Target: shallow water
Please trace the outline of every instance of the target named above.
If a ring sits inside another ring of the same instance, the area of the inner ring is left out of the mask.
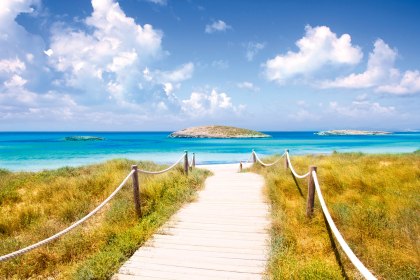
[[[196,153],[197,163],[207,164],[212,163],[230,163],[248,159],[253,148],[260,155],[282,154],[285,149],[289,149],[291,154],[330,153],[334,150],[340,152],[389,153],[397,153],[412,152],[420,148],[420,133],[396,133],[392,135],[360,136],[319,136],[311,132],[267,132],[273,138],[251,139],[200,139],[168,138],[169,132],[0,132],[0,168],[12,170],[33,170],[50,169],[65,166],[78,166],[86,164],[101,162],[113,158],[125,158],[137,160],[150,160],[160,163],[170,163],[178,159],[185,150]],[[78,135],[104,137],[104,141],[65,141],[65,137]]]

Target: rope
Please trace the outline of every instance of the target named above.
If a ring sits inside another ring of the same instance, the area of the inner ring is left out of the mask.
[[[161,174],[166,172],[172,169],[173,168],[184,158],[185,154],[181,156],[179,160],[177,160],[174,164],[167,168],[163,170],[159,171],[150,171],[142,170],[138,169],[137,171],[140,173],[147,174]]]
[[[63,235],[72,230],[84,222],[96,213],[108,203],[121,189],[125,184],[130,177],[134,173],[133,169],[126,177],[122,182],[104,201],[87,215],[67,228],[50,237],[39,242],[19,250],[0,257],[0,262],[7,260],[11,258],[16,257],[23,254],[35,249],[56,239]]]
[[[312,170],[312,175],[315,185],[315,186],[321,206],[324,214],[332,231],[343,250],[353,264],[366,279],[370,280],[377,279],[363,264],[357,257],[345,241],[341,234],[337,228],[328,210],[321,191],[318,181],[316,172]]]
[[[307,174],[301,175],[297,174],[292,165],[290,159],[289,154],[290,153],[286,152],[286,156],[290,169],[295,177],[303,179],[301,178],[303,178],[307,177],[310,173],[311,172],[305,173]]]
[[[277,164],[286,153],[282,153],[284,154],[278,159],[274,162],[269,164],[265,163],[260,159],[255,151],[252,152],[255,154],[256,158],[257,161],[262,165],[266,167],[269,167],[274,165]]]
[[[252,158],[252,152],[250,156],[246,161],[245,161],[241,163],[246,164],[250,162],[251,162]]]

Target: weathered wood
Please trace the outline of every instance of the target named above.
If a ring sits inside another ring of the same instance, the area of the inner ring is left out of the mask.
[[[189,152],[185,151],[184,160],[184,174],[188,176],[189,165],[188,160],[188,153]]]
[[[256,163],[257,159],[256,161],[256,155],[254,150],[252,150],[252,162],[255,163]]]
[[[139,184],[138,177],[137,165],[132,165],[132,170],[134,170],[134,172],[132,176],[133,186],[133,196],[136,213],[139,219],[140,218],[142,217],[141,205],[140,196]]]
[[[204,167],[213,171],[214,176],[208,178],[196,201],[186,205],[176,214],[136,252],[113,279],[141,279],[149,277],[155,277],[159,279],[263,279],[269,251],[270,230],[269,208],[265,202],[262,192],[263,178],[255,173],[238,173],[237,164],[229,165],[212,165]]]
[[[192,166],[194,169],[196,164],[195,159],[195,153],[193,153],[192,162]]]
[[[315,166],[310,166],[309,168],[308,185],[307,204],[306,210],[306,214],[308,217],[312,217],[314,206],[314,205],[315,186],[312,174],[312,171],[317,171],[317,167]]]
[[[242,172],[243,170],[243,166],[242,161],[240,161],[239,166],[239,172]]]
[[[285,149],[285,158],[284,156],[285,168],[286,170],[289,169],[289,164],[287,158],[287,157],[289,150],[287,149]]]

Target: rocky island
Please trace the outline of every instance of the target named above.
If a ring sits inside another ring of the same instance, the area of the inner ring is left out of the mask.
[[[69,137],[65,137],[65,141],[101,141],[105,139],[101,137],[91,136],[67,136]]]
[[[176,138],[267,138],[272,136],[263,133],[247,129],[240,128],[227,126],[211,125],[213,126],[202,126],[187,128],[173,133],[169,135],[169,137]]]
[[[330,130],[328,131],[322,131],[315,133],[315,134],[323,136],[327,136],[344,135],[383,135],[392,134],[391,132],[379,131],[375,131],[355,130]]]

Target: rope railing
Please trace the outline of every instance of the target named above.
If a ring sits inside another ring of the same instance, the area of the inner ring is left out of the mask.
[[[353,264],[365,278],[371,280],[376,278],[363,264],[357,257],[348,245],[339,231],[334,222],[329,212],[322,194],[319,184],[316,171],[312,171],[312,178],[314,182],[316,191],[321,205],[322,210],[333,233],[343,250]]]
[[[292,164],[291,163],[289,153],[287,149],[285,153],[286,154],[286,158],[288,163],[288,167],[289,167],[292,173],[296,178],[300,178],[301,179],[305,178],[310,175],[310,172],[308,172],[302,175],[299,175],[294,169]]]
[[[257,160],[262,166],[269,167],[274,165],[280,162],[281,158],[286,155],[287,152],[284,153],[280,156],[281,157],[272,163],[266,163],[262,161],[254,150],[253,149],[252,154],[255,155],[256,162]]]
[[[172,169],[176,166],[184,159],[185,155],[182,155],[176,162],[167,168],[159,171],[152,171],[137,169],[137,172],[145,174],[150,174],[154,175],[158,174],[162,174],[166,172],[167,172]]]
[[[159,171],[153,171],[141,170],[137,169],[137,165],[133,165],[131,171],[124,179],[118,187],[99,205],[89,213],[82,218],[63,230],[50,237],[31,245],[11,253],[1,256],[0,257],[0,262],[19,256],[51,242],[74,229],[83,223],[95,214],[105,206],[122,188],[127,182],[132,175],[133,182],[133,192],[135,207],[138,217],[141,218],[142,216],[140,200],[139,182],[138,177],[138,173],[149,174],[161,174],[166,172],[172,169],[184,159],[184,173],[188,176],[188,154],[186,150],[181,158],[169,167],[163,170]],[[192,166],[195,166],[195,154],[193,154]]]
[[[324,215],[330,228],[340,245],[344,252],[356,268],[365,278],[369,280],[373,280],[377,279],[363,264],[357,257],[348,245],[339,231],[334,222],[329,212],[322,194],[319,184],[317,176],[317,166],[309,166],[309,172],[303,175],[297,174],[293,168],[288,151],[286,149],[286,168],[289,167],[295,177],[300,178],[304,178],[309,176],[308,181],[308,186],[307,207],[306,212],[307,216],[311,217],[313,213],[314,203],[315,189],[318,196],[321,206]]]
[[[133,169],[126,177],[122,182],[104,201],[93,210],[81,219],[74,223],[70,226],[63,230],[48,238],[26,247],[17,251],[1,256],[0,257],[0,262],[5,261],[11,258],[13,258],[33,250],[41,246],[51,242],[72,230],[87,220],[101,209],[118,193],[128,180],[134,173]]]

